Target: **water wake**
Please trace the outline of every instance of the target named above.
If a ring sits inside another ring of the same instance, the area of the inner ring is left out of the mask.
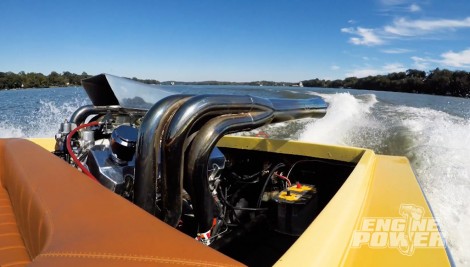
[[[378,128],[379,126],[369,115],[373,106],[378,102],[374,95],[364,95],[360,98],[356,98],[352,95],[348,93],[332,94],[323,94],[311,93],[323,97],[329,105],[326,115],[322,118],[318,120],[314,120],[307,124],[303,132],[299,135],[299,139],[304,141],[340,145],[357,145],[356,140],[363,140],[363,138],[357,138],[357,135],[362,134],[364,128]]]
[[[470,257],[466,252],[470,250],[470,230],[467,225],[470,220],[470,207],[468,199],[470,192],[470,134],[470,120],[454,116],[444,112],[426,108],[418,108],[403,106],[396,106],[378,102],[376,98],[371,95],[354,96],[346,93],[341,94],[321,95],[329,104],[328,112],[324,118],[306,123],[304,128],[298,135],[300,140],[323,143],[371,148],[378,153],[405,156],[409,158],[418,180],[431,206],[449,247],[457,264],[462,265],[469,265]]]
[[[413,133],[415,145],[410,147],[406,154],[410,159],[419,181],[430,203],[437,220],[456,261],[460,265],[468,265],[470,261],[470,255],[466,252],[470,251],[470,230],[467,225],[470,220],[470,207],[468,199],[470,192],[470,135],[470,121],[450,115],[446,113],[429,109],[421,109],[409,107],[398,107],[397,110],[409,114],[403,120],[403,125]]]

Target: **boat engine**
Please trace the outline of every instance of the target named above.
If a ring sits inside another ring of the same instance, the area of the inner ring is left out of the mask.
[[[276,206],[283,207],[284,211],[279,213],[279,231],[295,235],[300,234],[294,223],[285,223],[292,218],[292,210],[296,211],[301,198],[310,204],[314,188],[301,186],[299,190],[289,189],[290,181],[280,173],[286,168],[284,163],[265,161],[262,166],[250,167],[253,173],[244,173],[250,163],[239,159],[228,160],[224,152],[215,145],[225,134],[256,128],[274,121],[284,121],[302,117],[323,115],[316,109],[305,109],[304,100],[274,100],[245,96],[204,95],[200,96],[174,95],[161,100],[149,110],[127,109],[117,106],[85,106],[78,109],[67,122],[62,123],[56,138],[56,154],[76,166],[110,190],[122,196],[173,226],[195,237],[208,245],[236,224],[262,221],[269,209],[261,205],[275,199]],[[309,188],[302,193],[305,197],[295,199],[294,195],[300,192],[302,188]],[[253,221],[253,212],[260,217]]]
[[[250,96],[218,95],[175,95],[166,96],[149,108],[126,108],[120,105],[84,106],[78,109],[69,120],[62,123],[56,138],[55,154],[75,166],[110,190],[122,196],[161,220],[205,244],[221,250],[228,247],[240,237],[262,225],[272,225],[277,232],[287,236],[299,236],[313,218],[317,204],[316,186],[302,183],[302,179],[295,179],[289,176],[297,163],[281,157],[252,153],[247,154],[227,148],[215,146],[224,135],[254,129],[270,123],[308,117],[323,117],[327,105],[320,99],[269,99]]]

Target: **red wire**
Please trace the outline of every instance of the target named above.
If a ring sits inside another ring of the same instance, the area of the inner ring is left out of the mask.
[[[68,135],[66,141],[66,146],[69,153],[75,163],[82,171],[84,173],[88,176],[93,180],[97,181],[97,179],[89,172],[87,168],[84,167],[73,151],[71,145],[71,139],[74,134],[79,130],[83,128],[99,125],[99,122],[95,121],[90,123],[84,124],[81,125],[72,130]]]
[[[268,137],[269,139],[269,135],[265,132],[263,131],[260,131],[254,136],[258,137],[262,137],[267,139]]]
[[[275,173],[273,174],[275,175],[283,180],[284,180],[286,181],[288,186],[291,186],[291,182],[290,182],[289,178],[286,177],[282,175]]]

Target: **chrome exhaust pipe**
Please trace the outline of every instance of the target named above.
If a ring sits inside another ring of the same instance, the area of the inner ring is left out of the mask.
[[[170,225],[176,227],[181,216],[182,210],[182,199],[183,181],[185,174],[185,153],[192,136],[204,127],[204,135],[196,134],[196,138],[201,139],[207,134],[212,139],[207,141],[210,146],[195,146],[191,153],[196,153],[206,159],[210,150],[225,133],[257,128],[270,122],[278,122],[307,117],[319,117],[325,114],[326,104],[320,99],[295,100],[269,99],[249,96],[229,95],[201,95],[192,97],[177,95],[168,97],[158,102],[151,108],[145,117],[139,133],[136,156],[136,173],[134,193],[134,202],[151,214],[155,214],[156,208],[156,178],[161,175],[162,209],[160,218]],[[202,170],[202,163],[191,156],[192,170],[187,172],[190,177],[198,170]],[[196,204],[202,227],[206,224],[207,218],[212,216],[201,211],[206,206]],[[202,194],[196,193],[191,195],[198,199],[202,199],[203,203],[207,202],[207,192],[201,190]],[[203,188],[196,182],[207,183],[199,177],[191,181],[190,187]],[[211,120],[210,126],[203,126]],[[161,163],[161,172],[159,164],[159,158]],[[207,174],[201,177],[207,178]],[[213,119],[220,116],[218,120]]]
[[[102,106],[84,105],[86,106],[82,106],[75,111],[71,116],[69,122],[74,123],[77,125],[79,125],[85,121],[88,116],[95,114],[99,114],[103,115],[107,113],[109,109],[110,110],[114,109],[116,110],[120,108],[119,106]]]
[[[205,122],[214,117],[220,115],[254,111],[273,111],[271,103],[269,100],[261,98],[248,96],[226,95],[199,95],[191,98],[177,111],[173,117],[163,140],[162,159],[163,164],[162,169],[162,192],[166,192],[162,197],[162,210],[163,220],[168,224],[175,227],[178,223],[182,212],[182,194],[184,173],[185,159],[186,141],[190,134],[196,132]]]
[[[118,114],[135,113],[144,115],[147,111],[146,110],[129,108],[124,108],[120,106],[101,106],[85,105],[77,109],[71,116],[69,122],[79,125],[85,121],[90,115],[104,115],[109,112],[113,114]]]
[[[207,163],[211,152],[219,140],[226,134],[247,130],[252,130],[272,122],[279,122],[309,117],[323,117],[326,112],[326,105],[323,100],[315,98],[313,99],[301,99],[297,100],[285,99],[269,99],[272,105],[271,111],[224,115],[211,119],[203,126],[199,130],[191,145],[188,155],[185,172],[185,177],[188,181],[189,192],[192,200],[194,210],[199,226],[199,232],[208,232],[212,226],[213,214],[213,207],[214,203],[212,194],[209,190],[209,183],[207,175]]]
[[[209,183],[207,173],[208,166],[207,166],[210,154],[220,139],[227,134],[247,130],[251,130],[260,127],[269,123],[274,119],[274,111],[265,111],[263,112],[256,112],[237,114],[223,115],[212,119],[205,124],[198,132],[192,143],[188,154],[188,158],[186,166],[185,176],[188,180],[189,189],[194,211],[199,227],[199,232],[203,233],[209,231],[212,226],[212,221],[214,217],[214,200],[209,188]]]
[[[286,121],[304,118],[319,118],[323,117],[326,113],[327,106],[325,102],[320,98],[298,99],[281,99],[273,98],[268,100],[272,103],[275,114],[274,115],[273,123]]]
[[[156,182],[157,178],[160,174],[160,167],[161,151],[162,135],[168,125],[170,119],[179,107],[191,97],[187,95],[172,95],[161,100],[154,105],[147,113],[142,122],[139,132],[137,141],[135,161],[134,199],[134,203],[153,215],[155,215],[156,209]]]

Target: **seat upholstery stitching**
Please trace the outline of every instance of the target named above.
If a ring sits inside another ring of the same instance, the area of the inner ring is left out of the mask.
[[[5,240],[9,240],[8,245],[4,244],[0,247],[0,251],[2,251],[2,254],[6,252],[8,254],[12,253],[11,250],[19,250],[24,251],[27,255],[27,251],[23,240],[17,227],[17,224],[13,210],[13,206],[11,202],[9,194],[7,189],[2,186],[1,188],[2,200],[1,199],[3,211],[1,215],[2,221],[0,225],[4,231],[0,233],[0,239]],[[31,262],[29,259],[21,259],[17,258],[10,262],[2,262],[2,266],[23,266]],[[16,240],[8,238],[11,237],[15,237],[15,236],[20,238]],[[9,209],[6,213],[5,209]],[[14,227],[8,227],[12,225]],[[18,240],[22,240],[19,243]]]
[[[2,266],[3,267],[20,266],[25,266],[25,265],[30,263],[30,261],[14,261],[16,262],[7,263],[3,263]]]
[[[105,253],[81,252],[51,252],[47,253],[42,253],[38,255],[34,261],[38,258],[43,257],[59,257],[82,258],[96,259],[117,260],[146,262],[173,264],[199,266],[238,266],[234,265],[225,263],[188,259],[166,257],[154,256],[139,255],[129,254]]]
[[[7,236],[19,236],[21,235],[17,232],[12,232],[8,233],[4,233],[0,234],[0,237]]]
[[[127,261],[132,262],[148,262],[158,264],[186,265],[209,266],[239,266],[234,264],[226,263],[222,261],[215,260],[209,261],[187,258],[177,258],[153,256],[91,252],[69,252],[71,251],[57,252],[53,251],[47,252],[57,233],[55,233],[54,217],[49,207],[48,203],[42,195],[44,191],[42,187],[35,186],[29,183],[20,183],[16,181],[10,183],[10,187],[5,189],[7,196],[11,197],[10,191],[14,192],[17,198],[19,208],[27,205],[26,215],[20,209],[19,215],[14,208],[13,217],[20,221],[27,221],[31,216],[31,200],[37,201],[38,205],[42,211],[39,217],[40,221],[40,229],[36,233],[38,236],[37,240],[40,240],[40,235],[46,235],[42,244],[39,242],[32,242],[31,246],[27,246],[26,250],[33,262],[36,261],[41,261],[41,257],[46,258],[79,258],[91,260]],[[13,161],[11,168],[15,169],[15,175],[21,177],[27,177],[33,175],[25,169],[17,166],[18,162]],[[46,232],[41,231],[43,223],[47,226]],[[22,231],[29,232],[32,230],[27,228]],[[12,172],[8,168],[6,172]],[[25,247],[16,247],[20,249]],[[20,233],[23,233],[20,228]]]
[[[50,241],[53,237],[54,231],[54,225],[53,220],[49,219],[50,212],[49,208],[43,200],[40,193],[38,192],[37,188],[31,188],[37,198],[39,205],[44,207],[44,211],[42,214],[42,218],[47,221],[50,228],[49,232],[50,236],[46,240],[42,247],[43,249],[46,248]],[[36,254],[36,256],[40,255],[41,246],[38,243],[39,247],[38,251],[31,251],[35,249],[27,245],[25,248],[30,258],[33,259]],[[23,201],[23,193],[25,189],[20,183],[16,183],[15,186],[20,187],[20,201]],[[16,168],[17,172],[20,172],[19,176],[28,177],[28,175],[23,168]],[[8,188],[4,188],[6,191],[9,197],[9,192]],[[24,243],[26,241],[23,237]],[[14,214],[14,218],[17,216]],[[21,217],[21,214],[17,215]],[[20,229],[20,233],[23,234],[21,231]],[[19,217],[15,219],[20,219]]]
[[[15,249],[23,249],[26,247],[22,246],[3,246],[5,247],[0,247],[0,250],[4,250]]]

